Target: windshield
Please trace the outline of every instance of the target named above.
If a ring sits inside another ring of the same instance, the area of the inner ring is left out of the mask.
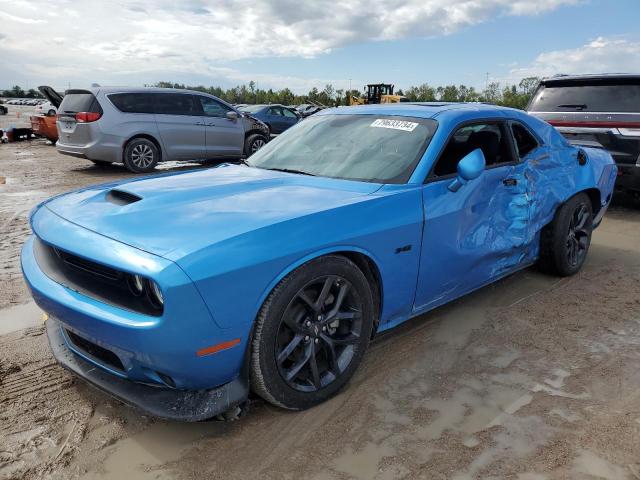
[[[285,170],[319,176],[379,183],[406,183],[425,150],[437,127],[437,122],[430,119],[381,115],[334,115],[318,115],[308,118],[288,130],[262,148],[249,158],[248,165],[266,169]]]
[[[244,112],[253,113],[257,112],[265,107],[264,105],[245,105],[247,106],[243,106],[239,107],[240,110]]]

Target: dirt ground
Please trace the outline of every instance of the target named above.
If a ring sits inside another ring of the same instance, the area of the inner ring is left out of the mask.
[[[58,155],[53,147],[40,140],[19,144],[0,145],[0,175],[8,178],[0,188],[0,330],[8,332],[0,336],[0,479],[196,479],[211,478],[238,479],[473,479],[640,479],[640,209],[622,205],[612,208],[595,236],[586,266],[580,274],[567,280],[546,276],[531,268],[418,318],[375,340],[355,377],[340,395],[319,407],[300,413],[284,412],[255,399],[247,416],[234,423],[209,422],[185,424],[157,421],[112,400],[63,371],[51,358],[38,309],[31,304],[19,270],[19,249],[29,231],[26,218],[31,206],[52,195],[81,186],[130,176],[121,167],[97,168],[88,162]],[[195,168],[173,164],[162,168]]]

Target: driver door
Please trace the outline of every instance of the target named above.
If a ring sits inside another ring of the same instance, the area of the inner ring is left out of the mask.
[[[205,138],[207,158],[228,157],[241,157],[244,145],[244,129],[241,117],[233,119],[227,117],[227,113],[233,111],[230,107],[209,97],[197,95],[196,98],[201,107],[202,115],[204,118]]]
[[[525,255],[528,232],[529,208],[525,181],[521,180],[525,168],[518,162],[507,126],[502,120],[466,123],[457,129],[442,152],[423,188],[424,229],[418,282],[414,307],[415,312],[424,311],[445,303],[499,278],[521,266]],[[448,186],[456,176],[457,163],[466,155],[477,148],[482,149],[487,166],[479,177],[466,183],[457,192],[449,191]]]

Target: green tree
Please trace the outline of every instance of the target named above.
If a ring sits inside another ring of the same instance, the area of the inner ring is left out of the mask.
[[[521,92],[526,95],[530,97],[534,92],[538,85],[540,81],[540,77],[526,77],[519,82],[518,86]]]

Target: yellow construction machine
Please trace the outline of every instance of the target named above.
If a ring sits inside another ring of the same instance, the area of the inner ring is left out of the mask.
[[[381,83],[379,84],[368,84],[365,88],[366,93],[363,97],[349,96],[349,104],[353,106],[354,105],[379,104],[384,103],[396,103],[409,101],[407,98],[401,95],[394,95],[394,85]]]

